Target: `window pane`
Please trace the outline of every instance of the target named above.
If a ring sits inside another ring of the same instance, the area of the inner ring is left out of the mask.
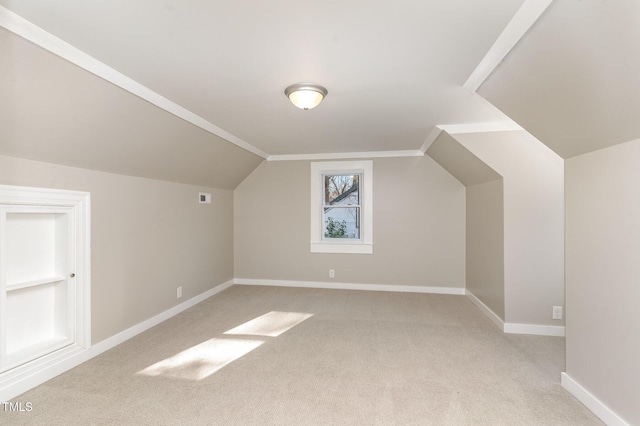
[[[328,207],[323,209],[324,211],[324,238],[335,238],[358,239],[360,238],[360,207]]]
[[[359,205],[359,175],[324,175],[324,201],[325,205],[332,205],[336,204],[345,205]]]

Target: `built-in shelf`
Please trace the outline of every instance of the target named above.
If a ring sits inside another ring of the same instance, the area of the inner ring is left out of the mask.
[[[65,347],[73,343],[73,340],[65,336],[55,336],[50,338],[8,353],[6,357],[6,370],[40,357],[57,350]]]
[[[90,281],[90,193],[0,185],[0,401],[7,401],[28,389],[68,369],[71,362],[90,347],[91,316]]]
[[[0,206],[0,245],[3,249],[1,262],[4,273],[0,280],[0,331],[2,335],[0,350],[0,373],[4,372],[54,352],[74,342],[75,337],[73,303],[75,294],[72,280],[67,280],[70,268],[69,261],[72,251],[70,244],[72,236],[70,222],[72,216],[69,208],[42,206],[8,206]]]
[[[7,284],[6,289],[7,292],[27,288],[39,286],[44,285],[57,283],[65,280],[65,276],[53,276],[40,279],[21,282],[16,283],[12,284]]]

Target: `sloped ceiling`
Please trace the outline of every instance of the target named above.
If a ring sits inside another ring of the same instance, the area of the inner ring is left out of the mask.
[[[0,0],[10,23],[23,19],[152,91],[162,97],[255,148],[259,156],[282,155],[410,150],[418,150],[436,124],[501,121],[507,118],[479,97],[463,88],[463,84],[522,5],[523,0],[488,0],[481,2],[450,0],[383,2],[326,0],[322,2],[279,0],[266,2],[178,1],[74,0],[46,0],[22,1]],[[290,104],[283,92],[288,85],[306,80],[327,86],[329,94],[323,103],[313,111],[300,111]]]
[[[485,1],[445,0],[387,2],[274,0],[269,2],[175,1],[0,0],[0,25],[6,28],[23,21],[54,39],[62,49],[93,60],[101,70],[139,88],[149,96],[113,85],[8,31],[0,30],[0,154],[146,177],[232,189],[263,160],[299,156],[423,152],[436,126],[516,122],[565,158],[640,137],[639,104],[640,86],[633,80],[640,72],[640,3],[630,0],[615,2],[595,0],[489,0]],[[512,33],[512,23],[540,16],[522,10],[542,9],[550,7],[526,34],[519,42],[487,80],[474,78],[487,59],[494,57],[503,35]],[[282,92],[289,84],[306,81],[318,82],[330,90],[321,106],[306,112],[292,106]]]
[[[544,14],[510,54],[478,90],[480,94],[561,156],[565,158],[640,138],[640,2],[636,0],[605,1],[599,0],[564,0],[553,2]]]
[[[488,182],[501,178],[502,176],[495,171],[452,137],[447,132],[442,132],[429,148],[426,153],[442,166],[446,170],[465,186],[470,186]]]
[[[116,173],[226,189],[234,189],[263,159],[148,103],[1,28],[0,29],[0,154]]]
[[[432,127],[438,124],[497,120],[500,116],[495,111],[482,107],[462,86],[522,4],[522,0],[486,0],[479,2],[464,0],[397,1],[331,0],[318,1],[272,0],[267,2],[183,0],[179,1],[77,0],[46,0],[22,1],[0,0],[1,4],[40,27],[172,101],[267,153],[275,155],[289,154],[416,149],[421,146]],[[288,85],[307,81],[319,83],[328,88],[329,96],[313,111],[301,111],[292,106],[282,92]]]

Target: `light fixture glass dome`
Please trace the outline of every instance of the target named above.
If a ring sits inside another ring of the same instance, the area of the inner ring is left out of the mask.
[[[285,89],[285,94],[295,106],[301,109],[306,110],[312,109],[318,105],[328,93],[326,88],[318,85],[307,83],[299,83],[290,86]]]

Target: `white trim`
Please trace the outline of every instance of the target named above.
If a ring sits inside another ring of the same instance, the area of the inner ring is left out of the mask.
[[[478,65],[466,82],[464,83],[463,87],[472,92],[476,92],[480,87],[530,29],[550,4],[553,0],[525,0],[525,1],[499,36],[489,51]]]
[[[0,395],[4,393],[5,387],[20,383],[29,377],[45,374],[49,371],[58,371],[60,363],[65,363],[67,359],[84,353],[91,347],[91,232],[91,200],[90,193],[77,191],[4,185],[0,185],[0,203],[19,209],[39,209],[43,208],[47,211],[55,211],[62,207],[70,209],[68,213],[70,218],[69,236],[74,242],[75,249],[73,253],[69,253],[75,265],[75,282],[72,295],[75,294],[75,302],[72,303],[75,317],[75,323],[70,323],[70,331],[75,337],[69,341],[69,346],[59,349],[6,371],[0,374]]]
[[[57,357],[36,370],[31,363],[13,370],[19,370],[19,376],[8,379],[6,374],[0,375],[0,401],[8,401],[36,386],[83,363],[100,354],[153,327],[233,285],[232,279],[207,291],[121,332],[94,345],[89,350],[81,350],[77,347],[73,350],[64,349],[57,352]]]
[[[77,346],[70,346],[61,349],[51,354],[45,358],[38,359],[15,368],[0,375],[0,401],[8,401],[17,396],[84,362],[92,357],[91,355],[92,349],[86,350]]]
[[[609,426],[630,426],[630,423],[628,423],[576,381],[565,372],[561,372],[561,383],[562,387],[574,396],[606,424]]]
[[[311,184],[310,193],[310,252],[317,253],[373,254],[373,160],[355,160],[351,161],[310,162],[310,180]],[[323,198],[323,180],[322,175],[328,172],[335,173],[361,173],[360,186],[361,205],[360,226],[361,231],[360,240],[348,239],[337,241],[323,239],[323,218],[322,214]]]
[[[502,332],[509,334],[521,334],[547,336],[565,337],[565,326],[554,326],[531,324],[522,324],[505,322],[476,296],[468,290],[465,290],[465,294],[473,304],[477,306]]]
[[[456,295],[465,295],[465,288],[443,287],[415,286],[397,285],[375,284],[346,283],[336,282],[303,281],[281,280],[253,279],[235,278],[233,284],[240,285],[273,286],[284,287],[313,288],[347,290],[375,291],[392,292],[422,293]]]
[[[510,334],[524,334],[546,336],[565,337],[565,326],[553,326],[533,324],[505,323],[504,328],[504,332]]]
[[[97,352],[94,356],[104,352],[157,325],[186,310],[211,297],[225,290],[233,285],[233,280],[230,280],[202,293],[153,317],[146,320],[94,345],[91,350]]]
[[[524,129],[514,121],[506,120],[508,121],[473,123],[460,124],[438,125],[434,126],[420,149],[420,152],[425,153],[438,138],[443,131],[451,135],[471,133],[482,133],[508,131],[520,131]]]
[[[228,132],[181,106],[167,99],[143,85],[71,45],[0,5],[0,26],[22,37],[60,57],[107,81],[196,126],[260,157],[267,158],[268,154],[234,135]]]
[[[483,133],[507,131],[520,131],[524,129],[515,122],[510,120],[505,121],[493,122],[469,123],[461,124],[439,125],[437,127],[451,135],[457,134],[478,133]]]
[[[79,202],[83,201],[89,196],[88,192],[42,188],[27,187],[8,185],[0,185],[0,199],[3,203],[15,205],[48,205],[74,207]]]
[[[425,153],[430,147],[437,139],[439,137],[443,130],[441,126],[437,125],[431,130],[431,131],[420,149],[420,152]]]
[[[476,296],[471,292],[469,290],[465,290],[465,294],[469,300],[481,310],[501,331],[504,331],[504,321],[494,312]]]
[[[373,254],[373,244],[361,243],[360,244],[356,243],[351,244],[340,242],[323,241],[321,242],[310,242],[310,253],[333,253],[356,254]]]
[[[75,271],[77,283],[81,288],[76,290],[76,296],[80,302],[76,304],[76,312],[77,318],[82,318],[83,324],[81,332],[76,338],[76,343],[85,349],[89,349],[91,345],[91,258],[91,197],[90,193],[85,193],[84,200],[77,205],[75,222],[78,226],[75,230],[76,249],[77,253],[76,258],[76,271]]]
[[[270,155],[267,157],[267,161],[296,161],[307,160],[311,161],[318,160],[330,160],[353,159],[383,158],[406,157],[417,157],[424,156],[424,152],[420,150],[396,150],[394,151],[379,151],[357,152],[333,153],[300,154],[278,155]]]

